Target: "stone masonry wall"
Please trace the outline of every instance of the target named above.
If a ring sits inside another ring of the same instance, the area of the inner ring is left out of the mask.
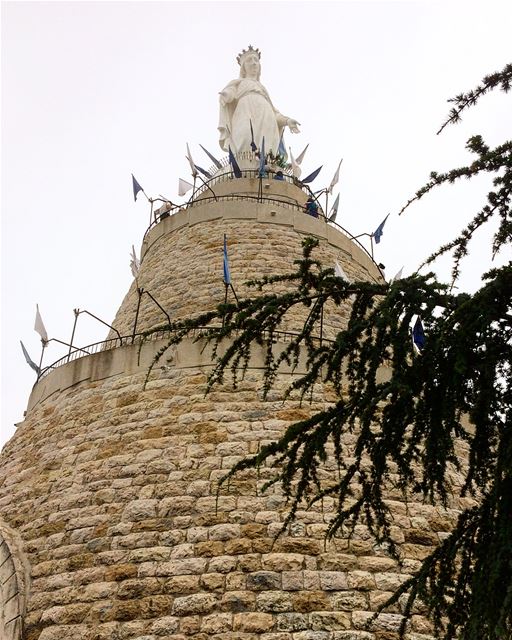
[[[146,350],[139,359],[136,346],[126,346],[78,359],[51,372],[34,388],[26,417],[3,450],[0,467],[0,517],[17,535],[29,562],[31,579],[22,640],[396,640],[401,617],[398,605],[367,626],[373,612],[418,567],[421,560],[453,526],[459,505],[455,500],[446,511],[415,502],[406,505],[393,488],[387,493],[394,518],[392,534],[404,559],[400,566],[373,542],[362,524],[350,539],[344,534],[327,543],[324,537],[335,506],[330,498],[304,512],[276,539],[287,512],[287,504],[276,486],[264,493],[260,489],[271,473],[268,468],[238,476],[218,491],[219,480],[240,459],[279,437],[287,426],[332,402],[329,391],[318,385],[310,404],[281,400],[292,375],[283,370],[266,402],[261,399],[261,372],[255,364],[235,392],[229,384],[204,395],[206,377],[211,366],[200,346],[190,344],[164,356],[144,386],[148,363]],[[242,282],[256,277],[290,271],[306,234],[320,238],[318,256],[328,267],[338,260],[350,279],[381,280],[379,270],[363,250],[330,225],[285,207],[266,203],[220,202],[199,203],[160,222],[145,237],[138,285],[150,291],[175,320],[206,310],[223,300],[222,265],[223,233],[228,235],[232,281],[240,297],[247,295]],[[124,336],[132,333],[138,295],[134,282],[113,322]],[[166,319],[145,295],[140,310],[138,332]],[[429,640],[430,626],[418,608],[410,624],[408,640]],[[325,313],[325,336],[330,337],[346,321],[348,307]],[[335,478],[338,470],[329,461],[322,472],[325,483]],[[289,331],[299,327],[304,311],[299,309],[287,324]],[[345,445],[350,448],[356,435],[346,434]]]
[[[398,495],[389,494],[395,518],[393,535],[405,556],[401,568],[371,541],[364,527],[358,527],[353,538],[325,542],[324,536],[333,506],[330,500],[300,515],[284,535],[274,540],[286,513],[286,504],[277,489],[262,495],[258,488],[267,477],[264,469],[258,479],[252,472],[231,482],[216,499],[217,481],[242,456],[256,452],[261,444],[277,438],[286,425],[325,405],[324,391],[318,388],[311,407],[279,399],[290,378],[283,374],[267,403],[260,400],[261,374],[253,369],[235,394],[230,387],[220,388],[204,397],[205,370],[192,367],[178,369],[163,362],[144,389],[145,371],[79,384],[36,405],[5,448],[0,473],[0,508],[3,519],[21,535],[31,564],[32,585],[26,620],[26,640],[98,640],[102,639],[183,640],[396,640],[400,616],[397,607],[381,616],[368,631],[364,626],[373,611],[418,565],[429,549],[452,527],[456,513],[414,503],[405,506]],[[419,613],[412,620],[410,640],[426,640],[430,626]]]
[[[262,203],[237,201],[202,204],[178,213],[162,222],[150,231],[142,246],[142,262],[138,279],[138,286],[150,292],[168,313],[172,320],[188,317],[210,310],[224,301],[225,289],[222,278],[223,250],[223,235],[227,234],[229,259],[232,283],[239,298],[255,294],[255,290],[244,286],[247,281],[264,276],[290,272],[294,269],[293,261],[302,256],[301,242],[308,235],[319,238],[320,245],[314,255],[324,266],[333,268],[337,259],[350,279],[381,281],[382,277],[368,255],[339,231],[322,220],[317,220],[303,213]],[[133,329],[138,299],[137,285],[134,281],[113,322],[121,335],[130,335]],[[137,327],[138,332],[167,321],[166,316],[145,294],[142,298]],[[346,322],[348,311],[348,305],[324,316],[324,335],[329,337]],[[293,310],[283,329],[297,331],[309,310],[302,307]],[[233,300],[233,294],[229,292],[229,301]]]

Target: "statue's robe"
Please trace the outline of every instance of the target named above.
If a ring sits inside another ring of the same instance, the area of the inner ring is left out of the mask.
[[[219,118],[220,146],[227,152],[229,145],[234,153],[247,152],[251,151],[251,122],[254,134],[254,141],[257,147],[261,148],[263,136],[265,140],[265,152],[272,151],[276,156],[283,130],[287,120],[273,105],[267,90],[258,80],[246,78],[240,78],[229,83],[221,93],[221,100]]]

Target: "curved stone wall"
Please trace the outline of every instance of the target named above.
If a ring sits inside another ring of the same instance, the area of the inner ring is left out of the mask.
[[[280,436],[288,425],[326,406],[332,400],[329,390],[317,385],[310,405],[293,398],[283,403],[283,392],[292,380],[291,372],[282,370],[266,402],[261,399],[261,354],[255,353],[246,376],[235,392],[229,384],[204,395],[206,378],[211,368],[209,354],[201,344],[188,340],[167,352],[144,385],[149,364],[161,343],[125,346],[78,359],[51,372],[34,387],[25,419],[2,452],[0,471],[0,515],[19,536],[30,564],[31,587],[24,620],[23,640],[257,640],[398,640],[399,607],[385,613],[367,630],[366,623],[386,597],[419,566],[419,562],[452,527],[459,504],[454,501],[446,511],[415,502],[406,505],[392,487],[388,494],[394,517],[393,536],[404,558],[400,566],[375,545],[362,524],[351,538],[341,536],[327,543],[324,536],[335,506],[329,498],[305,512],[276,540],[288,509],[277,487],[261,493],[270,469],[244,473],[217,492],[219,479],[240,459]],[[175,319],[200,312],[223,300],[222,267],[222,238],[228,234],[231,274],[239,296],[246,295],[242,283],[253,277],[289,271],[306,234],[320,238],[319,257],[327,267],[337,259],[351,279],[379,280],[382,276],[364,251],[331,226],[288,208],[237,201],[199,203],[157,224],[145,237],[139,285],[149,290]],[[132,333],[137,295],[133,285],[116,316],[115,324],[124,335]],[[161,322],[161,312],[144,297],[139,320],[138,331]],[[408,640],[427,640],[430,627],[419,609],[412,619]],[[342,325],[348,309],[325,315],[326,335]],[[338,469],[327,463],[322,474],[328,483]],[[344,444],[350,449],[356,436],[347,433]],[[298,326],[302,317],[297,313],[287,328]]]
[[[25,621],[27,640],[123,639],[166,640],[396,640],[400,617],[398,607],[382,615],[369,632],[364,626],[374,610],[418,565],[429,550],[451,527],[456,513],[413,502],[405,506],[396,492],[388,494],[396,522],[392,533],[405,558],[401,567],[374,545],[364,526],[358,526],[352,539],[338,538],[328,543],[323,539],[334,505],[330,499],[303,513],[278,540],[274,540],[286,514],[286,503],[277,489],[260,493],[269,470],[242,475],[216,494],[218,481],[236,461],[279,436],[287,425],[326,405],[329,396],[318,386],[311,406],[280,399],[291,375],[283,372],[267,402],[260,401],[261,375],[257,357],[236,393],[229,385],[204,396],[204,383],[211,365],[200,344],[188,343],[172,349],[159,364],[144,388],[147,365],[159,344],[147,345],[137,366],[136,345],[116,350],[115,359],[107,351],[83,359],[80,377],[73,362],[49,375],[62,377],[59,388],[47,387],[48,395],[36,401],[3,452],[0,474],[0,506],[3,518],[21,534],[31,563],[32,592]],[[410,640],[426,640],[429,626],[420,614],[413,616]],[[325,466],[326,478],[337,471],[331,466]]]
[[[318,237],[320,245],[315,255],[325,267],[333,267],[337,259],[350,279],[381,281],[382,277],[377,267],[363,249],[334,227],[321,219],[315,219],[297,210],[265,202],[259,203],[246,200],[204,202],[198,201],[191,207],[164,220],[150,230],[143,243],[138,286],[148,291],[168,313],[172,320],[192,316],[211,309],[224,300],[225,290],[223,282],[223,235],[228,236],[228,252],[232,282],[239,299],[254,294],[254,290],[245,286],[245,282],[260,277],[293,271],[293,261],[302,255],[301,242],[307,236]],[[131,335],[134,327],[138,300],[137,286],[134,281],[113,322],[121,335]],[[167,321],[165,315],[147,295],[142,296],[136,331],[141,331]],[[348,308],[341,308],[333,314],[325,313],[324,326],[327,337],[342,326],[348,313]],[[296,330],[304,319],[305,309],[296,309],[283,329]],[[301,190],[286,183],[282,188],[299,194],[298,198],[305,197]],[[248,184],[257,181],[245,180]]]

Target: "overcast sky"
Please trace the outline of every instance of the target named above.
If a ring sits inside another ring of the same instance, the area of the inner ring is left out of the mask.
[[[312,188],[328,186],[340,158],[344,158],[339,186],[341,194],[338,222],[354,234],[374,231],[386,214],[391,213],[375,255],[390,278],[404,265],[405,276],[439,244],[452,238],[474,211],[487,185],[485,180],[446,187],[398,217],[396,213],[433,170],[444,170],[472,160],[463,145],[470,136],[480,132],[491,145],[510,138],[512,96],[490,95],[458,125],[438,136],[434,134],[450,108],[445,100],[476,85],[483,76],[511,62],[512,2],[435,2],[2,2],[2,322],[1,331],[2,417],[0,444],[10,437],[22,417],[36,375],[25,363],[19,344],[21,338],[33,359],[38,363],[42,344],[33,329],[36,302],[50,336],[69,342],[75,308],[86,309],[110,323],[131,282],[129,255],[132,243],[138,251],[149,220],[149,207],[142,197],[134,204],[130,176],[132,171],[149,196],[163,194],[178,203],[178,177],[190,179],[190,170],[184,156],[187,141],[198,164],[209,165],[198,143],[222,158],[217,136],[218,92],[239,74],[235,56],[250,44],[261,49],[262,79],[278,109],[301,123],[301,133],[285,137],[296,155],[310,142],[302,169],[308,173],[324,165]],[[470,290],[478,287],[480,270],[490,257],[485,241],[478,243],[460,286]],[[74,344],[83,346],[104,338],[107,328],[81,315]],[[62,355],[62,349],[49,346],[43,364],[50,364]],[[447,264],[440,264],[440,275],[448,276]]]

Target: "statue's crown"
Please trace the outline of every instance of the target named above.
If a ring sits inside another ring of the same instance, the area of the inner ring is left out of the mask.
[[[251,54],[253,53],[257,55],[259,60],[261,57],[261,53],[258,48],[254,49],[250,44],[247,50],[244,49],[237,57],[237,61],[240,66],[242,65],[243,59],[246,55]]]

